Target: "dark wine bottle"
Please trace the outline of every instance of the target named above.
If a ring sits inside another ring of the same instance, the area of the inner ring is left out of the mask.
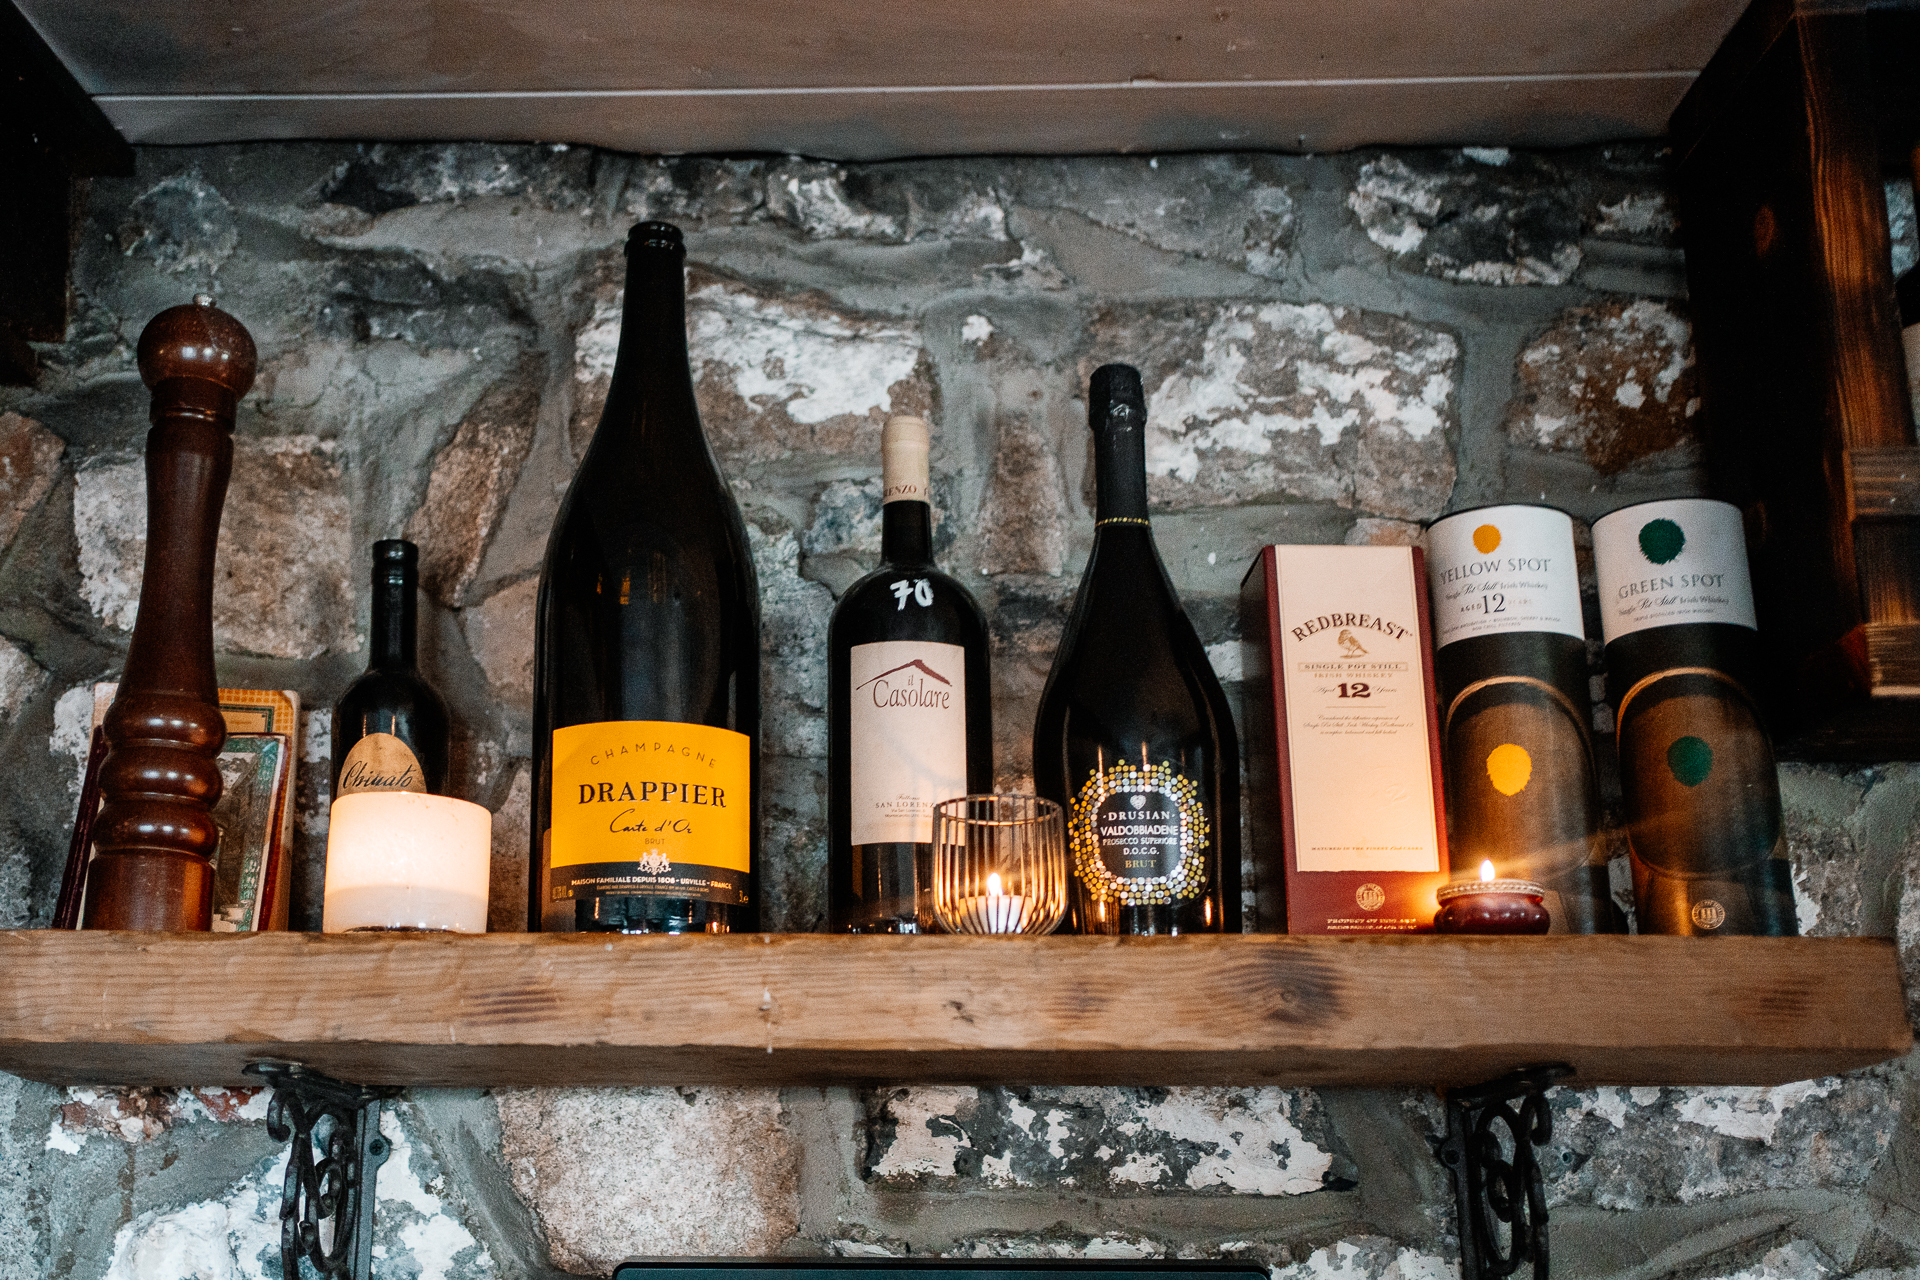
[[[557,931],[720,933],[757,928],[760,672],[760,601],[744,523],[702,429],[689,370],[685,321],[684,244],[678,228],[660,221],[638,224],[628,237],[624,311],[614,371],[601,420],[556,517],[540,581],[536,618],[530,928]]]
[[[1590,733],[1586,643],[1571,517],[1550,507],[1510,504],[1454,513],[1429,527],[1427,560],[1436,640],[1435,662],[1445,761],[1451,871],[1456,879],[1476,877],[1483,861],[1492,861],[1497,876],[1531,880],[1543,886],[1553,933],[1625,932],[1625,919],[1612,901]]]
[[[1035,785],[1039,794],[1062,805],[1067,817],[1073,891],[1065,931],[1119,935],[1241,931],[1238,741],[1223,691],[1160,559],[1149,523],[1145,471],[1145,398],[1137,369],[1110,364],[1094,372],[1089,398],[1097,496],[1095,540],[1042,697],[1034,734]]]
[[[332,799],[364,791],[401,791],[444,794],[450,719],[442,696],[420,675],[416,664],[418,549],[412,542],[384,539],[373,544],[369,669],[352,683],[334,707],[332,726]]]
[[[1638,927],[1643,934],[1794,936],[1797,924],[1775,758],[1754,695],[1760,655],[1740,510],[1729,504],[1698,498],[1641,503],[1609,513],[1593,525],[1610,699],[1614,702]]]
[[[835,607],[829,630],[829,926],[838,933],[912,933],[921,931],[916,893],[925,891],[931,860],[932,807],[941,801],[991,789],[992,775],[988,640],[984,615],[966,588],[934,566],[928,485],[930,426],[919,417],[896,414],[883,427],[882,564],[850,587]]]

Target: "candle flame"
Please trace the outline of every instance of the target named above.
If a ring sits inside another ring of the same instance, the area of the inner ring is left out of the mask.
[[[999,873],[990,873],[986,881],[987,896],[992,897],[998,897],[1003,895],[1002,881]]]
[[[1496,877],[1495,867],[1491,860],[1482,860],[1479,871],[1479,877],[1482,882],[1493,881]]]

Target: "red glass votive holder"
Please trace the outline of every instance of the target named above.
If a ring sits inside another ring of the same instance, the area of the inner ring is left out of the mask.
[[[1544,903],[1544,889],[1537,883],[1516,879],[1456,881],[1439,889],[1436,896],[1440,909],[1434,920],[1434,932],[1442,934],[1510,935],[1535,935],[1548,933],[1552,921]]]

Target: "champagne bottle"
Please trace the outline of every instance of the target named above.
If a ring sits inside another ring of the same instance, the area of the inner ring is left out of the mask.
[[[1793,936],[1797,927],[1778,781],[1772,748],[1753,694],[1760,656],[1740,510],[1728,504],[1700,498],[1641,503],[1615,511],[1594,523],[1595,551],[1610,693],[1614,706],[1639,929],[1642,933]]]
[[[418,549],[411,541],[381,540],[373,545],[369,669],[352,683],[334,707],[332,726],[332,799],[363,791],[402,791],[442,794],[445,788],[450,718],[442,697],[416,670]]]
[[[1158,554],[1148,516],[1145,470],[1145,398],[1137,369],[1109,364],[1094,373],[1089,398],[1097,493],[1095,540],[1042,697],[1034,732],[1034,778],[1038,793],[1061,804],[1068,817],[1068,848],[1074,890],[1065,929],[1071,932],[1138,935],[1241,930],[1238,742],[1223,692]]]
[[[965,587],[933,566],[928,486],[930,427],[919,417],[895,415],[883,427],[882,565],[850,587],[836,606],[829,629],[829,879],[831,927],[838,932],[918,933],[916,889],[925,892],[931,861],[932,807],[940,801],[991,789],[992,777],[988,640],[984,615]]]
[[[536,615],[530,928],[560,931],[719,933],[757,928],[758,748],[760,707],[759,596],[743,520],[701,428],[687,359],[683,236],[670,223],[644,222],[628,236],[624,314],[614,370],[601,420],[557,515],[542,571]]]
[[[1625,920],[1612,902],[1588,721],[1587,660],[1572,520],[1558,509],[1515,503],[1459,512],[1435,522],[1428,531],[1428,569],[1436,637],[1436,666],[1449,818],[1448,845],[1453,876],[1471,878],[1488,859],[1499,876],[1531,880],[1543,886],[1553,933],[1624,932]]]

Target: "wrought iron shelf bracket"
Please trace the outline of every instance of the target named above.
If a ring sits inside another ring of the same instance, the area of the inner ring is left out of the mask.
[[[1504,1280],[1530,1262],[1532,1280],[1549,1280],[1548,1218],[1543,1177],[1534,1149],[1551,1141],[1552,1127],[1544,1091],[1574,1070],[1563,1063],[1526,1067],[1483,1085],[1446,1092],[1447,1133],[1436,1154],[1449,1173],[1455,1191],[1463,1280]]]
[[[273,1141],[290,1143],[280,1211],[282,1268],[286,1280],[301,1280],[300,1259],[306,1259],[321,1280],[370,1280],[378,1169],[390,1154],[391,1145],[380,1132],[381,1102],[400,1093],[398,1088],[349,1084],[294,1062],[256,1061],[243,1068],[272,1089],[267,1130]]]

